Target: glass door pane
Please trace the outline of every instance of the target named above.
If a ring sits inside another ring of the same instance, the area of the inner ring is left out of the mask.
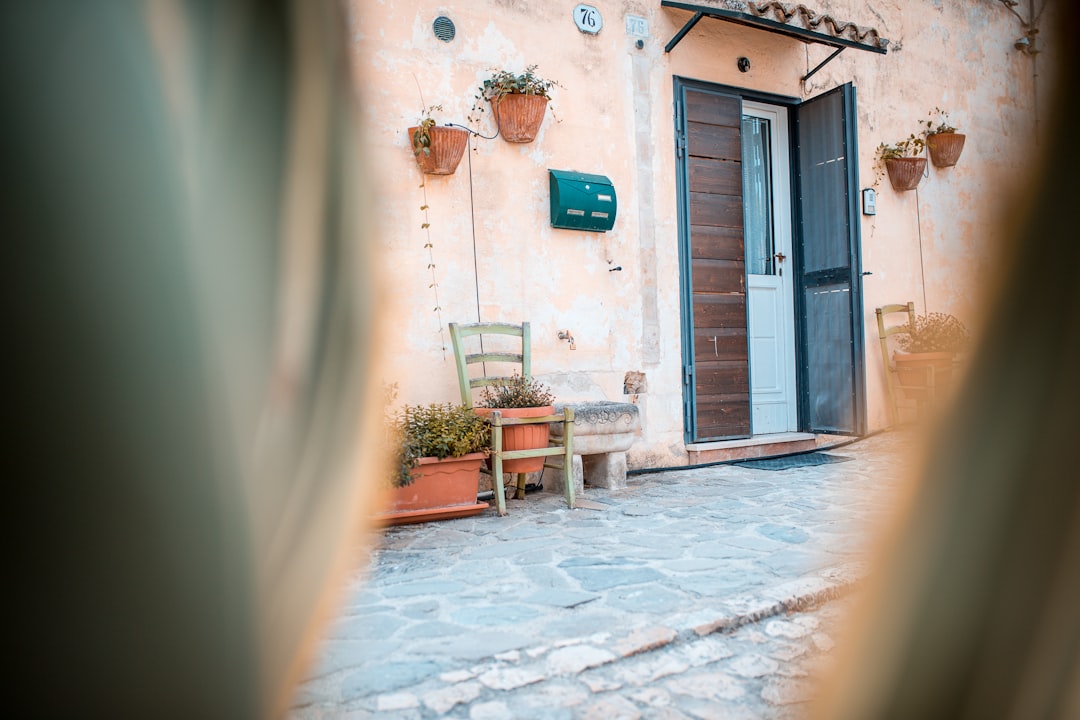
[[[744,115],[741,122],[744,226],[746,272],[752,275],[775,275],[773,223],[773,200],[770,120]]]

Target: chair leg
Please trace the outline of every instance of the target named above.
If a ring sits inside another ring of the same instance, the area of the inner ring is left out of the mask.
[[[573,408],[566,408],[564,424],[564,445],[563,472],[564,490],[568,508],[572,509],[576,508],[575,493],[573,443],[574,413]]]
[[[492,470],[492,474],[497,514],[502,517],[507,514],[505,503],[505,491],[503,478],[502,443],[502,427],[498,424],[499,420],[496,416],[492,426],[493,455],[494,459]]]

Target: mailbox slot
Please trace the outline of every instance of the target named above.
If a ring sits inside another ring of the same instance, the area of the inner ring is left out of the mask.
[[[617,198],[610,178],[600,175],[549,169],[551,226],[561,228],[600,232],[611,230],[615,222],[617,206]]]

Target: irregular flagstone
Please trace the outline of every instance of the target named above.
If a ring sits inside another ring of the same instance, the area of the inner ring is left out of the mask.
[[[664,626],[652,626],[645,628],[639,628],[634,630],[628,635],[616,640],[612,647],[613,651],[621,657],[627,657],[655,649],[671,643],[677,636],[675,630]]]
[[[776,672],[780,665],[776,660],[757,654],[750,653],[738,656],[728,664],[728,670],[737,675],[749,678],[756,678]]]
[[[730,676],[721,672],[689,674],[666,681],[666,686],[673,694],[683,694],[704,699],[735,699],[741,697],[746,693],[743,687]]]
[[[601,597],[597,593],[551,588],[538,591],[524,598],[524,602],[541,605],[566,608],[573,608]]]
[[[380,695],[377,699],[376,707],[380,712],[405,710],[419,706],[419,702],[415,695],[408,693],[398,693],[394,694]]]
[[[599,591],[621,586],[641,584],[660,580],[665,577],[656,570],[646,567],[637,567],[629,568],[622,566],[596,566],[592,567],[572,567],[566,568],[567,573],[574,577],[585,591]]]
[[[583,671],[609,662],[615,659],[616,655],[605,649],[584,645],[577,645],[554,650],[547,657],[546,661],[548,672],[553,675],[577,674]]]
[[[511,690],[544,680],[545,676],[537,671],[510,667],[508,668],[496,668],[482,674],[477,679],[487,687],[498,690]]]
[[[582,720],[637,720],[643,716],[636,706],[628,700],[617,695],[606,695],[602,699],[588,705],[580,716]]]
[[[481,684],[477,682],[463,682],[454,685],[425,693],[422,697],[423,704],[442,716],[458,704],[468,703],[479,697],[482,690]]]
[[[810,537],[805,530],[797,527],[777,525],[769,523],[761,526],[756,530],[761,534],[771,539],[787,543],[798,544],[805,543]]]
[[[795,679],[787,679],[771,683],[762,690],[761,697],[772,705],[787,705],[805,702],[812,700],[815,694],[815,686],[811,681]]]

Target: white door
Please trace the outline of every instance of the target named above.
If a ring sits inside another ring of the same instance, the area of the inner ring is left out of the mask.
[[[751,431],[755,435],[797,430],[794,346],[793,274],[791,267],[790,173],[788,147],[787,112],[785,108],[747,101],[743,103],[742,132],[742,160],[745,250],[746,256],[749,353],[751,396]]]

